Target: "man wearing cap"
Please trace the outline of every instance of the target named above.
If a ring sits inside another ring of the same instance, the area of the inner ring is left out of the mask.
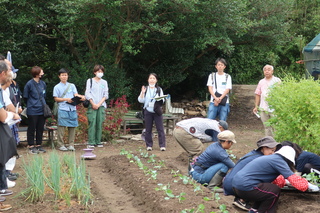
[[[181,146],[189,155],[191,159],[195,156],[199,156],[205,149],[205,143],[209,144],[211,142],[217,142],[218,140],[217,136],[220,132],[228,129],[228,124],[224,121],[218,121],[206,118],[192,118],[190,119],[182,120],[176,124],[176,128],[174,129],[173,134],[176,140]]]
[[[232,183],[233,190],[237,196],[247,201],[255,202],[249,212],[262,212],[275,213],[281,189],[285,184],[285,178],[289,181],[292,186],[301,191],[306,191],[310,185],[306,179],[299,176],[294,173],[295,158],[296,152],[292,147],[284,146],[282,148],[275,152],[275,154],[258,157],[247,164],[234,176]]]
[[[270,65],[266,64],[263,68],[264,75],[265,77],[259,81],[258,85],[255,91],[255,106],[253,110],[253,113],[258,113],[259,110],[260,114],[260,118],[263,123],[265,130],[265,135],[268,136],[273,136],[273,128],[270,126],[265,125],[265,123],[269,118],[273,116],[272,111],[273,113],[273,109],[270,109],[266,99],[271,88],[275,86],[276,84],[282,82],[279,78],[274,76],[273,73],[274,67]]]
[[[235,164],[230,158],[225,149],[230,149],[232,145],[236,142],[234,133],[228,130],[224,130],[218,134],[218,138],[219,142],[216,142],[210,145],[196,160],[193,165],[193,169],[191,169],[190,173],[193,178],[198,182],[202,184],[209,184],[211,190],[218,192],[215,187],[222,185],[222,180],[230,168],[233,168]]]
[[[281,148],[281,144],[277,142],[270,136],[266,136],[257,141],[257,149],[252,151],[248,153],[244,156],[237,162],[235,166],[226,176],[223,181],[223,187],[225,196],[226,195],[235,195],[233,190],[232,187],[232,181],[235,175],[247,164],[253,160],[264,155],[267,155],[274,154],[275,151]],[[244,210],[249,211],[250,207],[246,202],[236,196],[235,197],[233,204],[238,207]]]

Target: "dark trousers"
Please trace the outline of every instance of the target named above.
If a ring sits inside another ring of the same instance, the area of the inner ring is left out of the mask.
[[[166,141],[163,123],[163,119],[162,115],[160,116],[155,113],[151,113],[146,110],[144,110],[144,114],[146,133],[145,137],[146,145],[147,147],[151,147],[153,146],[152,133],[153,121],[155,122],[156,128],[158,133],[159,147],[166,147]]]
[[[6,171],[5,166],[0,166],[0,190],[7,189],[8,189],[6,177]]]
[[[31,146],[35,145],[34,139],[36,133],[36,145],[41,145],[42,143],[43,133],[44,129],[45,119],[43,115],[28,115],[28,122],[27,137],[28,145]]]
[[[254,203],[252,207],[252,208],[256,209],[260,213],[264,213],[266,212],[271,213],[275,213],[277,205],[281,190],[277,185],[270,183],[260,183],[254,190],[250,191],[242,191],[235,188],[234,189],[235,192],[237,196],[247,201],[253,201]]]

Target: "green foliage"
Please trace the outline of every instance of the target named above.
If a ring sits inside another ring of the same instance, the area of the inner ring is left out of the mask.
[[[320,154],[319,146],[320,124],[319,122],[320,118],[320,110],[318,100],[318,96],[320,92],[319,82],[308,79],[301,79],[299,82],[291,77],[283,78],[283,83],[275,87],[271,90],[267,100],[270,106],[275,110],[273,118],[269,119],[268,123],[275,128],[275,139],[278,141],[282,141],[286,140],[294,142],[300,145],[303,149]]]

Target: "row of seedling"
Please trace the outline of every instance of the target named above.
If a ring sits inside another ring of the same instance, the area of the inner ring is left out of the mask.
[[[46,194],[54,194],[55,200],[63,199],[67,205],[70,205],[72,199],[77,199],[78,202],[86,206],[90,204],[92,200],[92,195],[90,191],[90,177],[86,172],[86,168],[84,160],[77,161],[74,154],[65,154],[62,156],[53,150],[50,154],[48,162],[45,161],[42,155],[34,156],[26,162],[23,160],[22,166],[26,176],[26,183],[28,187],[19,194],[26,197],[26,200],[33,202],[43,201]]]

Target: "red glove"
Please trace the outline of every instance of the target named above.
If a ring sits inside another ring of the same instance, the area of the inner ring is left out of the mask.
[[[299,176],[295,174],[292,175],[287,178],[287,179],[290,183],[292,186],[301,191],[306,191],[308,188],[308,181],[306,179]]]
[[[283,188],[285,185],[285,178],[281,175],[279,175],[272,183],[280,187],[281,188]]]

